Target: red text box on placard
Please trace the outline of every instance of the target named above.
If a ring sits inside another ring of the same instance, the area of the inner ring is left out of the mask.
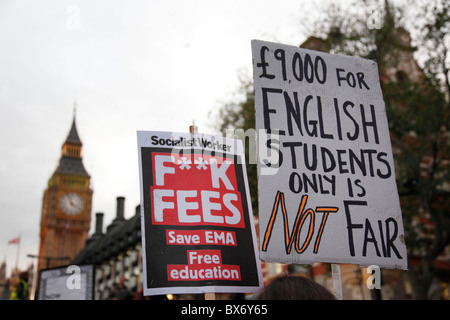
[[[174,230],[166,229],[166,245],[212,245],[231,246],[235,246],[237,245],[235,232],[231,231],[213,230]]]
[[[167,265],[168,281],[201,281],[222,280],[241,281],[240,267],[237,265],[226,265],[222,264],[221,250],[188,250],[187,253],[188,261],[187,265]]]
[[[164,153],[152,153],[153,165],[153,184],[150,188],[152,217],[152,223],[158,225],[202,225],[225,226],[245,228],[241,195],[238,189],[236,175],[235,164],[232,159],[199,154],[180,155]]]

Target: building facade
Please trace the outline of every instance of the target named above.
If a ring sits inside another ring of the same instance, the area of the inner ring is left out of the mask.
[[[94,296],[96,300],[100,300],[113,299],[117,298],[114,294],[115,287],[121,282],[127,287],[130,293],[129,298],[141,297],[142,283],[142,261],[141,254],[142,250],[141,239],[140,207],[136,207],[135,215],[128,220],[124,218],[124,197],[116,197],[117,203],[116,217],[106,229],[106,233],[103,232],[103,213],[96,213],[95,230],[91,237],[87,239],[85,248],[79,253],[71,263],[79,265],[92,264],[95,266],[95,281]]]

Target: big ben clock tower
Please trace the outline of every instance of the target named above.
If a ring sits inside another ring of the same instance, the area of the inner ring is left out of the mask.
[[[90,187],[90,178],[82,162],[82,143],[78,134],[74,115],[73,121],[68,135],[62,146],[62,154],[58,166],[48,181],[48,188],[44,191],[41,218],[41,226],[38,271],[45,268],[66,265],[84,248],[90,226],[92,197],[93,191]]]

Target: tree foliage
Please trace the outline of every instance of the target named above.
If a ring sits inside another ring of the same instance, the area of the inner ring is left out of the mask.
[[[312,37],[321,42],[321,51],[354,55],[377,61],[385,101],[394,153],[397,180],[406,232],[406,239],[410,260],[411,279],[414,285],[416,298],[426,298],[433,279],[439,275],[433,263],[450,243],[450,82],[450,2],[446,0],[424,1],[410,1],[403,7],[394,6],[386,0],[384,4],[374,5],[374,1],[355,2],[346,9],[334,4],[330,5],[318,20],[303,19],[305,25],[314,26],[310,31]],[[253,88],[250,80],[241,78],[240,99],[222,105],[218,127],[222,131],[227,128],[255,129]],[[256,205],[257,182],[255,165],[247,165],[254,209]],[[372,23],[371,19],[382,19],[377,23]],[[418,258],[419,264],[410,258]]]
[[[438,274],[433,265],[436,259],[450,243],[449,185],[450,177],[450,142],[449,121],[450,113],[449,58],[450,5],[448,1],[441,0],[432,2],[409,2],[407,7],[396,7],[386,1],[383,6],[366,10],[370,2],[360,8],[361,15],[348,15],[339,10],[335,10],[329,14],[335,19],[329,19],[327,24],[321,24],[317,30],[317,35],[321,36],[328,51],[337,53],[354,54],[378,61],[380,75],[396,162],[396,173],[406,231],[406,239],[410,257],[420,257],[420,269],[415,267],[410,258],[410,266],[416,297],[425,299],[433,279]],[[369,19],[373,17],[376,10],[384,13],[377,17],[382,19],[378,28],[368,28]],[[413,58],[413,52],[417,59],[422,61],[422,67],[418,66]],[[414,35],[413,46],[410,40],[410,35]]]
[[[239,77],[240,85],[237,94],[228,102],[223,104],[219,110],[217,117],[216,128],[225,136],[227,130],[233,130],[231,131],[241,130],[248,133],[250,128],[250,133],[243,141],[245,149],[246,167],[252,205],[254,215],[257,215],[258,211],[258,203],[257,198],[258,194],[257,181],[257,169],[255,161],[250,155],[251,153],[255,154],[256,150],[254,150],[256,141],[250,141],[250,139],[255,139],[254,132],[255,126],[254,103],[253,83],[246,75],[245,71],[241,70]]]

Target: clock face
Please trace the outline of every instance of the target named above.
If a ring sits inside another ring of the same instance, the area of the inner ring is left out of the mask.
[[[79,213],[80,213],[83,208],[84,202],[83,204],[83,199],[78,195],[74,193],[67,193],[61,198],[60,205],[62,209],[66,214],[71,215],[75,215]]]

